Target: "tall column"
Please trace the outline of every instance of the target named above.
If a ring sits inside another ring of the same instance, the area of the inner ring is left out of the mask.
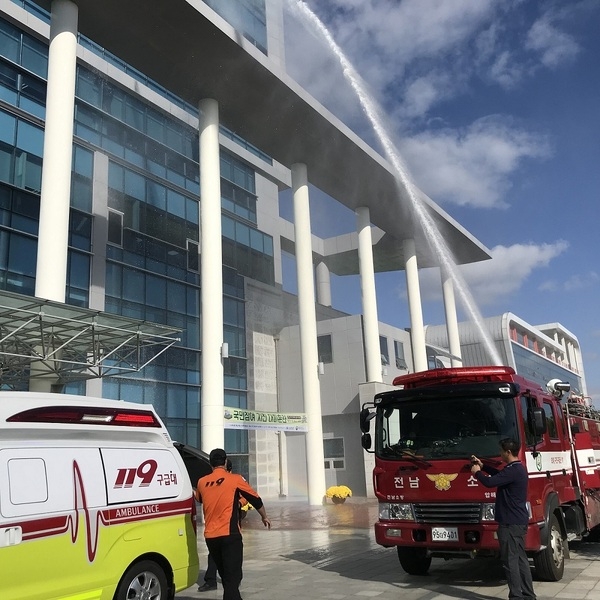
[[[208,453],[214,448],[224,446],[224,372],[222,358],[223,336],[223,295],[222,262],[220,170],[219,143],[219,109],[217,101],[212,99],[203,99],[199,104],[200,186],[200,222],[201,302],[202,344],[201,361],[202,365],[201,404],[201,449]]]
[[[358,253],[364,330],[367,382],[382,382],[382,375],[381,351],[380,349],[377,306],[371,229],[370,218],[370,212],[368,207],[360,207],[356,209],[358,240]]]
[[[51,7],[51,18],[43,156],[35,293],[37,297],[64,303],[67,277],[68,232],[70,201],[76,68],[78,8],[71,0],[53,0]],[[57,380],[49,360],[47,364],[32,361],[30,368],[29,391],[50,392]],[[44,350],[41,346],[36,348],[35,355],[42,355]]]
[[[305,411],[308,419],[308,430],[306,436],[308,483],[308,500],[311,505],[322,505],[325,488],[325,480],[320,385],[318,377],[318,362],[317,333],[312,256],[308,181],[306,165],[298,163],[291,166],[293,195],[295,243],[296,249],[300,344],[301,350],[302,391]]]
[[[459,331],[454,290],[454,286],[453,281],[447,269],[442,266],[440,270],[442,279],[442,288],[449,348],[451,356],[451,367],[462,367],[462,360]]]
[[[574,351],[574,347],[573,343],[567,340],[566,343],[566,353],[568,365],[570,369],[574,371],[578,371],[578,367]]]
[[[92,230],[92,246],[94,250],[91,262],[91,270],[89,304],[89,308],[101,311],[105,311],[106,267],[106,250],[108,238],[108,221],[109,217],[108,202],[109,158],[104,152],[96,151],[93,158],[92,211],[94,218],[94,226]],[[103,380],[97,376],[86,380],[86,396],[102,397]]]
[[[322,261],[317,264],[316,269],[317,291],[317,300],[320,305],[331,307],[332,303],[331,298],[331,286],[330,273],[329,269],[325,263]]]
[[[78,8],[71,0],[53,0],[51,7],[51,17],[43,159],[35,295],[43,299],[65,302],[71,175],[76,68]]]
[[[412,352],[415,372],[426,371],[428,368],[424,332],[420,290],[418,275],[418,269],[415,244],[414,239],[408,238],[403,241],[409,310],[411,325],[411,336]]]

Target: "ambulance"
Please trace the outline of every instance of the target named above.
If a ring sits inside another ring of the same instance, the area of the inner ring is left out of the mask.
[[[0,392],[0,597],[4,600],[171,600],[177,592],[195,584],[198,572],[196,529],[196,506],[187,469],[179,452],[152,406],[118,401],[66,395],[19,392]]]

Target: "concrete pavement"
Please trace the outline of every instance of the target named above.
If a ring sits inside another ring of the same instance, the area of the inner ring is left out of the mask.
[[[395,549],[383,548],[375,543],[372,524],[377,520],[377,502],[371,499],[351,498],[342,505],[327,504],[319,507],[310,507],[302,501],[266,499],[265,506],[274,527],[269,531],[264,529],[256,512],[251,510],[244,522],[244,578],[240,589],[244,600],[368,599],[387,600],[441,600],[458,599],[481,600],[509,597],[501,566],[497,559],[453,560],[433,559],[429,575],[422,577],[408,576],[400,567]],[[600,600],[600,543],[574,542],[570,544],[571,559],[567,561],[563,579],[559,582],[536,582],[534,571],[534,584],[538,600],[565,599]],[[217,591],[200,593],[193,587],[177,595],[175,600],[222,599],[222,588],[219,583]],[[201,569],[205,569],[207,553],[199,526],[199,550]]]

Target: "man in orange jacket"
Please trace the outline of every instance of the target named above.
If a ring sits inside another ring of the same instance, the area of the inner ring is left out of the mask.
[[[204,575],[204,584],[198,587],[198,592],[202,592],[213,591],[217,589],[217,569],[216,564],[210,552],[207,559],[207,568]],[[228,457],[226,460],[225,467],[227,472],[232,472],[232,462]],[[247,500],[243,497],[240,497],[240,507],[242,508],[248,504]],[[241,521],[246,515],[246,511],[242,510],[240,514]]]
[[[238,589],[242,579],[243,545],[240,524],[240,498],[244,498],[257,510],[265,527],[270,529],[271,525],[266,513],[262,500],[258,494],[241,475],[228,472],[226,468],[227,455],[223,449],[218,448],[211,451],[208,459],[214,472],[199,479],[197,486],[197,499],[202,503],[205,527],[204,534],[209,553],[215,561],[224,589],[223,600],[242,600]]]

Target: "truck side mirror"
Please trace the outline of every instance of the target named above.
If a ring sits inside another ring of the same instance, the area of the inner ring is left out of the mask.
[[[361,437],[361,443],[362,447],[366,450],[370,450],[372,442],[372,441],[370,433],[364,433]]]
[[[364,408],[359,412],[360,424],[360,428],[363,433],[369,433],[370,429],[370,421],[375,417],[375,413],[368,410],[368,408]],[[370,447],[370,441],[369,444]]]
[[[529,409],[528,408],[527,416],[528,426],[530,431],[536,438],[541,436],[547,431],[546,416],[545,411],[540,407],[534,407]]]

